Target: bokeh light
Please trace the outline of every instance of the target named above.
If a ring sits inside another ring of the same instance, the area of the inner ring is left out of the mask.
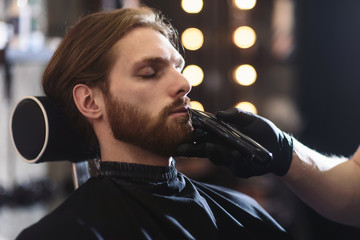
[[[198,13],[202,10],[203,6],[203,1],[201,0],[182,0],[181,3],[182,9],[186,12],[192,14]]]
[[[202,31],[196,28],[188,28],[183,32],[181,36],[181,40],[183,45],[186,49],[194,51],[197,50],[202,47],[204,41],[204,37]]]
[[[253,66],[252,66],[248,64],[244,64],[239,66],[234,70],[234,72],[233,76],[235,81],[239,84],[244,86],[248,86],[254,84],[257,78],[257,74],[256,71]]]
[[[196,110],[204,111],[204,107],[203,106],[200,102],[196,101],[191,101],[190,104],[191,108],[195,109]]]
[[[240,102],[234,107],[238,108],[242,109],[242,110],[256,114],[257,114],[257,109],[254,104],[253,104],[250,102],[243,101],[245,102]]]
[[[248,26],[241,26],[234,31],[233,36],[233,40],[234,44],[240,48],[249,48],[255,44],[256,40],[256,34],[254,30],[250,27]]]
[[[255,7],[256,3],[256,0],[234,0],[234,3],[236,7],[242,10],[249,10]]]
[[[200,85],[203,81],[204,77],[204,73],[203,71],[199,66],[195,65],[189,65],[185,67],[183,71],[183,74],[188,80],[192,86],[196,86]]]

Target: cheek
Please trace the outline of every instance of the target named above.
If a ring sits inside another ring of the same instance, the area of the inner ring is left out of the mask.
[[[127,102],[132,104],[138,107],[140,111],[145,111],[149,113],[153,117],[157,117],[159,113],[163,110],[163,108],[171,103],[166,97],[166,91],[163,84],[159,84],[156,82],[149,81],[148,83],[144,82],[139,83],[133,82],[130,84],[123,83],[121,86],[117,86],[112,89],[111,94],[117,97],[118,100]]]
[[[153,117],[157,115],[160,110],[159,105],[159,103],[158,103],[160,99],[155,92],[151,91],[151,88],[139,87],[135,88],[131,88],[126,91],[122,91],[120,95],[118,93],[117,98],[121,101],[127,102],[137,107],[140,111],[147,112],[149,113],[151,117]]]
[[[137,88],[132,90],[134,91],[129,92],[129,98],[134,104],[139,105],[139,107],[143,106],[152,105],[155,99],[156,99],[155,94],[152,93],[151,88],[144,87],[141,87]]]
[[[164,100],[164,92],[161,85],[157,84],[142,84],[144,85],[137,86],[132,89],[132,92],[135,98],[140,99],[138,100],[144,104],[153,104],[154,102]]]

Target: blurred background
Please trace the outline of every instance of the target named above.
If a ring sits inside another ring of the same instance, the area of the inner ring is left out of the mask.
[[[179,32],[184,49],[186,64],[184,73],[194,86],[190,95],[193,107],[213,112],[235,106],[251,111],[268,118],[285,131],[290,133],[307,145],[323,153],[350,156],[359,145],[360,133],[357,125],[360,121],[360,111],[356,110],[360,105],[359,88],[360,24],[360,2],[355,0],[340,1],[292,0],[123,0],[0,0],[0,240],[14,239],[21,230],[38,220],[65,199],[74,189],[71,172],[72,165],[67,162],[46,163],[29,165],[19,158],[12,147],[8,127],[12,107],[23,97],[29,95],[43,95],[40,85],[41,76],[45,66],[68,28],[84,15],[98,11],[106,11],[122,7],[135,7],[143,4],[162,10]],[[341,225],[325,219],[306,206],[278,179],[272,176],[265,176],[247,179],[237,179],[224,169],[215,167],[205,160],[194,161],[179,159],[177,164],[180,170],[193,178],[229,187],[251,195],[297,240],[328,239],[360,239],[359,229]]]

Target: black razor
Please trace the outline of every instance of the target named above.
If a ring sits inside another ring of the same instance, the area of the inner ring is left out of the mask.
[[[241,153],[245,153],[253,159],[261,164],[267,165],[272,159],[272,153],[255,141],[228,124],[215,117],[213,114],[193,109],[190,109],[190,112],[192,123],[194,130],[194,142],[199,143],[208,141],[224,143],[229,144]]]

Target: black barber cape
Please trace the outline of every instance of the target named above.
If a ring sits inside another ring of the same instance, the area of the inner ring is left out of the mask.
[[[91,178],[81,186],[65,201],[51,213],[33,225],[21,232],[17,239],[37,239],[55,240],[84,239],[134,239],[138,240],[147,239],[165,240],[180,239],[202,239],[206,240],[217,239],[272,239],[281,240],[290,238],[283,228],[262,208],[250,197],[235,191],[220,187],[202,183],[192,180],[177,171],[173,163],[170,167],[161,167],[133,164],[110,162],[102,162],[99,176]]]

